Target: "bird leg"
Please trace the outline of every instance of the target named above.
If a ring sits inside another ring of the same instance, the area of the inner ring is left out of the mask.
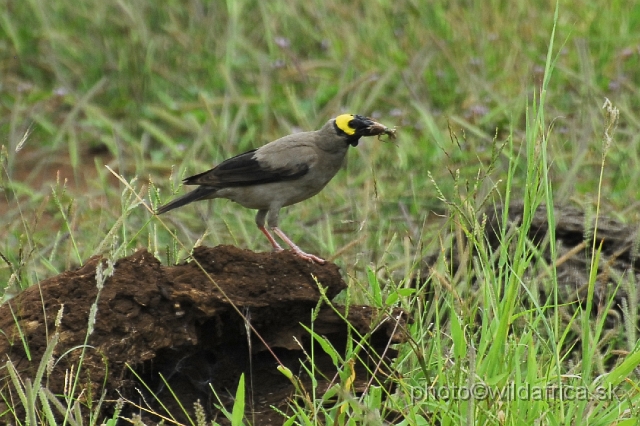
[[[255,223],[260,230],[268,239],[272,246],[274,251],[279,252],[284,250],[273,237],[265,227],[265,222],[268,211],[267,209],[262,209],[257,212],[255,219]]]
[[[279,237],[289,245],[295,254],[299,257],[303,259],[311,262],[315,262],[319,264],[324,264],[325,260],[314,255],[310,254],[304,252],[285,235],[283,231],[282,231],[277,227],[272,227],[272,231],[276,233]]]
[[[258,226],[258,227],[268,239],[272,246],[274,251],[279,252],[279,251],[283,251],[283,249],[263,225],[262,226]]]
[[[292,251],[299,257],[310,262],[315,262],[319,264],[324,264],[325,260],[311,254],[305,253],[282,232],[278,227],[278,214],[281,206],[274,206],[270,209],[263,209],[259,210],[255,218],[255,222],[258,227],[266,236],[272,245],[275,251],[281,251],[283,250],[279,244],[275,240],[265,227],[265,220],[268,213],[269,219],[268,224],[272,231],[291,247]]]

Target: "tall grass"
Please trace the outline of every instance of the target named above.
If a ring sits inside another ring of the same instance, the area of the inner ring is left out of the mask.
[[[590,319],[590,302],[567,321],[562,315],[554,264],[548,265],[552,300],[539,301],[527,278],[542,259],[526,237],[536,206],[561,201],[638,223],[635,181],[640,180],[638,100],[638,7],[594,0],[558,7],[544,2],[469,2],[363,1],[263,2],[248,0],[220,2],[80,1],[5,1],[0,10],[0,131],[4,136],[0,153],[0,181],[4,202],[0,204],[0,282],[6,296],[101,253],[125,254],[145,246],[169,264],[185,259],[193,245],[229,243],[256,250],[269,249],[253,222],[253,213],[223,200],[190,206],[163,218],[166,229],[140,204],[139,196],[156,205],[182,190],[178,183],[185,175],[205,170],[221,160],[294,131],[314,129],[339,112],[363,113],[399,130],[396,144],[367,140],[350,153],[347,166],[321,194],[282,213],[281,226],[305,249],[326,257],[334,254],[349,280],[350,292],[342,300],[370,303],[381,308],[404,306],[415,318],[395,365],[402,373],[391,393],[374,384],[363,397],[351,394],[348,357],[342,358],[339,399],[317,398],[310,405],[297,407],[289,422],[312,423],[322,414],[327,422],[383,421],[387,417],[409,424],[431,423],[570,424],[577,418],[596,425],[637,420],[635,383],[637,301],[629,301],[621,338],[629,354],[603,376],[601,372],[603,321]],[[593,394],[614,388],[604,399],[464,398],[434,398],[432,392],[445,389],[581,389]],[[484,238],[483,208],[523,200],[523,225],[512,229],[505,209],[498,252],[491,252]],[[620,110],[619,124],[603,152],[599,137],[612,120],[603,121],[600,109],[605,96]],[[572,367],[566,347],[579,350],[582,363]],[[438,260],[425,268],[422,261],[435,253]],[[14,389],[25,389],[24,382],[13,380]],[[553,209],[548,208],[548,223],[555,223]],[[553,230],[549,250],[555,254]],[[598,247],[591,248],[597,266]],[[620,284],[635,289],[634,281]]]

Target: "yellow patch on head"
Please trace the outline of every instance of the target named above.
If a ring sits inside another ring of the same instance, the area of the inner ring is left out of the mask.
[[[349,122],[354,119],[354,115],[350,114],[343,114],[336,117],[335,122],[339,129],[346,133],[348,135],[352,135],[355,133],[355,129],[351,127],[350,128]]]

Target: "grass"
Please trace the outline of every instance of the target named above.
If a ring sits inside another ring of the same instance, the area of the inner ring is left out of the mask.
[[[342,111],[370,115],[400,131],[397,144],[366,140],[350,152],[347,165],[320,195],[281,212],[281,227],[304,249],[327,257],[335,253],[352,289],[345,299],[379,305],[398,303],[415,315],[410,344],[403,346],[396,367],[403,373],[398,392],[381,401],[376,390],[356,400],[345,393],[334,411],[314,403],[295,411],[300,424],[316,410],[343,424],[399,411],[406,423],[570,424],[577,417],[594,424],[636,422],[636,322],[630,321],[619,329],[628,357],[618,357],[599,347],[604,331],[602,321],[589,320],[589,305],[568,323],[561,318],[561,300],[539,302],[523,280],[538,259],[524,237],[532,209],[539,203],[560,202],[608,214],[628,223],[639,223],[636,183],[640,178],[639,65],[637,28],[640,24],[640,6],[591,0],[561,6],[555,18],[555,5],[544,2],[465,2],[365,1],[262,2],[239,0],[153,3],[149,1],[5,2],[0,11],[0,89],[1,175],[0,280],[7,295],[82,263],[96,253],[124,255],[145,246],[166,262],[183,259],[194,244],[232,244],[255,250],[268,250],[267,242],[253,225],[253,213],[224,200],[190,206],[162,218],[186,249],[138,202],[135,193],[155,203],[171,198],[183,176],[206,170],[223,159],[294,131],[313,129]],[[616,388],[616,400],[566,400],[430,398],[426,389],[574,386],[594,392],[609,384]],[[496,264],[482,237],[481,208],[511,201],[525,201],[523,228],[511,233],[505,228]],[[463,234],[473,255],[455,269],[448,256],[441,256],[415,293],[408,288],[426,254],[451,251],[449,237]],[[601,135],[609,124],[601,109],[606,96],[621,113],[616,133],[603,149]],[[583,364],[571,367],[565,345],[578,345]],[[618,360],[606,375],[599,366],[606,357]],[[131,184],[133,191],[108,172],[107,165]],[[441,304],[424,299],[431,287]],[[628,307],[632,318],[637,318],[637,302]],[[482,283],[476,293],[469,287],[474,279]]]

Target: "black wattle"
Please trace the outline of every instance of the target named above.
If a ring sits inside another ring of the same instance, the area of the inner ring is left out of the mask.
[[[360,136],[352,136],[347,139],[347,141],[351,146],[355,147],[357,146],[359,142]]]

